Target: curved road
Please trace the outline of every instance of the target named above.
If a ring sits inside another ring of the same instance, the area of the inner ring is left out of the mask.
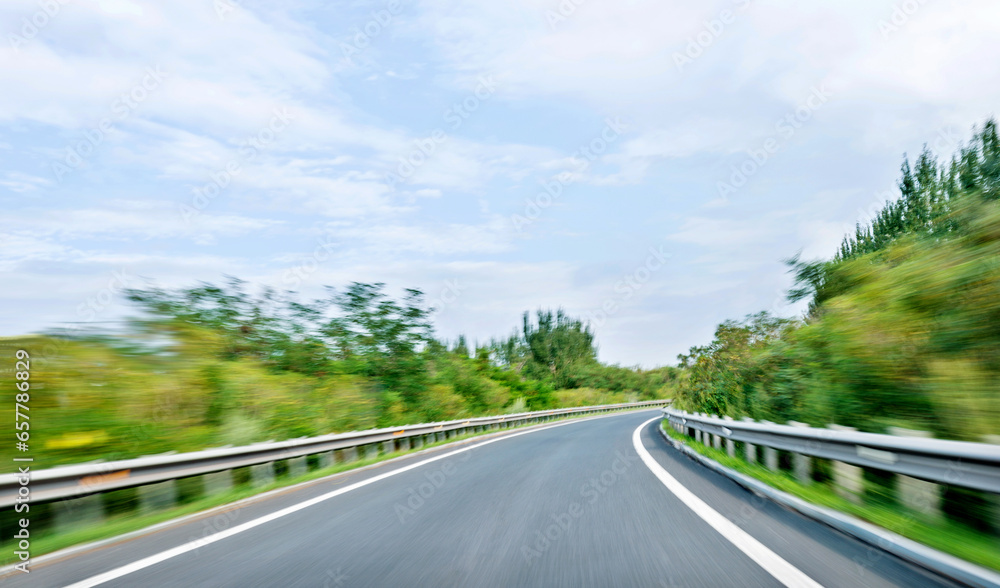
[[[33,566],[32,573],[0,578],[3,586],[276,587],[528,587],[629,586],[721,588],[731,586],[948,586],[952,584],[755,496],[676,452],[656,432],[658,411],[641,411],[566,422],[470,440],[280,491],[239,508],[203,515],[141,536]]]

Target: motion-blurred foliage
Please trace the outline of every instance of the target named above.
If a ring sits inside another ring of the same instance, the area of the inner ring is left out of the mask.
[[[453,346],[435,339],[421,292],[407,289],[401,301],[386,295],[382,284],[353,284],[321,301],[299,302],[293,293],[264,292],[252,296],[241,280],[231,279],[223,286],[208,284],[175,291],[155,289],[129,291],[128,296],[143,312],[128,331],[111,336],[29,337],[5,340],[9,349],[24,348],[31,353],[31,453],[37,468],[98,459],[109,460],[405,424],[547,408],[664,397],[677,376],[674,367],[648,371],[598,364],[592,337],[583,325],[558,313],[539,311],[537,327],[525,314],[523,334],[470,351],[463,336]],[[0,451],[10,464],[10,447]]]
[[[1000,146],[995,122],[990,120],[947,166],[940,165],[925,148],[913,172],[905,161],[900,182],[901,198],[888,204],[871,223],[846,238],[837,255],[830,261],[805,262],[789,260],[798,282],[788,296],[793,300],[810,299],[810,310],[801,322],[776,318],[763,313],[720,325],[711,344],[693,349],[679,358],[686,372],[676,395],[679,405],[691,410],[780,421],[795,420],[818,426],[835,423],[881,433],[891,425],[931,431],[938,437],[981,441],[983,435],[1000,433]]]

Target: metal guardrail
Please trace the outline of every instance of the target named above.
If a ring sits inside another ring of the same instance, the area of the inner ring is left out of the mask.
[[[981,490],[1000,494],[1000,445],[924,438],[899,437],[899,436],[731,420],[717,417],[692,414],[664,407],[663,412],[671,424],[731,440],[819,458],[834,460],[865,468],[877,469],[937,483]]]
[[[288,459],[447,432],[496,425],[516,425],[567,416],[593,414],[625,409],[663,406],[667,401],[642,402],[551,410],[431,423],[256,444],[247,446],[212,449],[194,452],[143,457],[126,460],[65,466],[30,472],[29,485],[31,503],[74,498],[119,489],[139,486]],[[1,474],[0,479],[0,509],[15,505],[24,478],[16,474]]]

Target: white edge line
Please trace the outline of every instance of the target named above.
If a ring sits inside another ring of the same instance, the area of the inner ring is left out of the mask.
[[[280,494],[284,494],[310,486],[317,485],[335,478],[383,467],[427,453],[440,451],[452,445],[456,446],[505,435],[517,431],[523,431],[544,426],[539,424],[520,425],[508,430],[500,430],[478,434],[468,438],[456,441],[450,440],[438,446],[413,449],[398,456],[383,460],[367,465],[355,467],[259,493],[234,501],[183,515],[115,536],[78,544],[31,558],[32,566],[55,564],[80,553],[86,552],[124,541],[149,535],[162,530],[182,525],[192,521],[226,513]],[[582,420],[615,416],[629,412],[640,412],[658,407],[643,408],[625,409],[611,414],[559,417],[559,421]],[[0,585],[4,579],[15,575],[16,562],[0,567]]]
[[[663,484],[669,490],[691,510],[778,581],[790,588],[823,588],[823,586],[789,563],[711,507],[684,486],[670,474],[650,455],[641,442],[641,431],[651,422],[661,420],[663,417],[654,417],[636,428],[632,437],[634,448],[646,466]]]
[[[366,465],[351,468],[255,494],[234,501],[176,517],[116,536],[79,544],[31,558],[32,566],[58,562],[82,552],[86,552],[124,541],[152,534],[162,530],[182,525],[192,521],[228,513],[260,501],[264,501],[276,495],[284,494],[352,474],[359,473],[382,467],[423,454],[446,449],[448,445],[456,445],[473,442],[479,439],[491,438],[511,432],[502,430],[482,434],[457,441],[450,440],[442,445],[427,448],[413,449],[401,455]],[[13,563],[0,568],[0,581],[11,576],[18,564]],[[537,427],[541,425],[526,425],[517,429],[523,430],[527,427]],[[597,417],[569,417],[584,420]]]
[[[625,412],[577,419],[502,436],[417,462],[355,483],[247,522],[243,524],[173,548],[66,586],[65,588],[91,588],[216,542],[346,493],[407,471],[480,447],[500,441],[549,429],[597,419],[619,416],[629,413]]]

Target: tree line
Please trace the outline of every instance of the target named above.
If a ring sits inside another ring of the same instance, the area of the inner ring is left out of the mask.
[[[985,434],[995,434],[1000,417],[1000,397],[995,390],[1000,372],[1000,142],[995,121],[991,119],[945,164],[925,147],[913,166],[904,156],[896,200],[887,203],[869,224],[857,226],[830,259],[806,262],[797,257],[787,260],[796,282],[788,294],[789,301],[809,300],[808,312],[800,319],[787,319],[761,313],[719,324],[711,344],[695,347],[678,358],[685,373],[677,392],[678,404],[693,410],[777,421],[798,420],[818,426],[835,423],[883,433],[890,425],[928,430],[940,437],[980,441]]]
[[[394,298],[382,283],[354,283],[339,289],[328,287],[320,299],[303,300],[294,292],[255,288],[235,277],[178,289],[151,288],[127,290],[126,295],[138,310],[126,332],[110,335],[78,335],[51,345],[48,337],[23,339],[29,349],[57,349],[58,353],[39,354],[38,385],[48,390],[34,404],[47,424],[39,429],[40,455],[50,464],[125,457],[201,448],[493,414],[657,398],[667,395],[678,377],[675,367],[650,370],[601,364],[590,327],[558,310],[523,314],[521,328],[511,336],[470,346],[464,335],[452,342],[437,337],[423,293],[411,288]]]
[[[925,147],[913,167],[904,156],[897,199],[886,204],[869,224],[858,225],[829,260],[787,260],[796,282],[787,295],[790,301],[809,300],[808,309],[800,319],[786,319],[763,312],[719,325],[711,342],[678,357],[683,373],[675,394],[675,405],[689,410],[781,422],[793,420],[820,427],[833,423],[886,434],[892,426],[928,431],[936,437],[981,442],[1000,431],[1000,397],[996,384],[1000,379],[1000,147],[995,120],[990,120],[944,165]],[[948,518],[981,531],[1000,531],[983,494],[945,485],[942,506]],[[896,500],[891,478],[866,470],[868,500]]]

